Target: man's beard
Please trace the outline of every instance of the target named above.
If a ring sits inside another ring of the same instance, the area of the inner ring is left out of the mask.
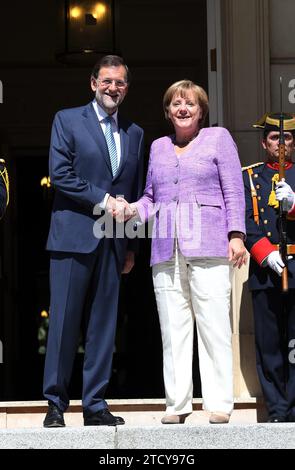
[[[102,94],[101,93],[97,91],[96,94],[96,99],[99,105],[100,104],[101,104],[103,108],[109,111],[115,111],[118,107],[122,101],[121,96],[117,95],[114,100],[110,95]]]

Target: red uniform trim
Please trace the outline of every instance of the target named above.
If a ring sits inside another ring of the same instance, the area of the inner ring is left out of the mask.
[[[258,264],[261,265],[261,264],[266,257],[273,251],[275,251],[275,250],[271,242],[265,237],[263,237],[254,244],[251,249],[250,252],[251,255]]]
[[[279,171],[279,163],[277,162],[267,162],[267,166],[272,169],[278,171]],[[286,170],[290,169],[293,165],[293,162],[287,161],[284,165],[284,169]]]

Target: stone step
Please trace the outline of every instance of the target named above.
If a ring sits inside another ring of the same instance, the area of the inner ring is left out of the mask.
[[[65,414],[66,428],[44,429],[42,424],[47,407],[47,402],[43,401],[33,402],[0,402],[0,449],[102,449],[114,450],[125,449],[162,449],[166,455],[169,449],[193,449],[196,457],[200,449],[295,449],[295,425],[291,423],[272,424],[264,423],[265,417],[265,410],[262,403],[256,398],[244,400],[236,400],[234,410],[229,424],[208,424],[208,413],[202,410],[201,400],[194,399],[194,412],[187,419],[184,425],[162,425],[160,420],[164,413],[165,404],[163,399],[113,400],[108,401],[110,410],[114,413],[124,417],[127,425],[114,427],[83,427],[81,401],[73,401]]]
[[[133,400],[108,400],[110,411],[123,417],[127,425],[132,426],[162,426],[160,418],[164,415],[165,405],[164,399],[135,399]],[[41,428],[47,408],[47,401],[36,401],[34,402],[0,402],[0,429],[6,428],[11,429]],[[254,398],[245,400],[235,400],[235,407],[231,417],[231,424],[252,424],[265,421],[266,415],[263,405],[258,399]],[[83,426],[83,419],[81,401],[72,401],[71,405],[65,414],[65,422],[68,427],[76,427]],[[204,425],[208,424],[208,413],[202,410],[202,403],[200,399],[194,399],[193,405],[194,411],[186,420],[186,425]]]
[[[295,426],[291,423],[283,423],[281,424],[231,424],[199,425],[193,424],[157,426],[133,426],[127,425],[115,427],[72,427],[49,429],[40,428],[22,429],[0,429],[0,449],[113,449],[117,450],[122,449],[162,449],[166,455],[169,449],[173,449],[172,454],[178,449],[194,449],[197,457],[199,449],[295,449]]]

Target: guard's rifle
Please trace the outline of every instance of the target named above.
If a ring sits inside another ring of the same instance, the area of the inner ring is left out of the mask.
[[[282,273],[282,292],[287,294],[288,290],[288,273],[287,264],[288,260],[287,253],[287,224],[288,202],[285,197],[279,204],[279,249],[282,260],[284,262],[285,266]],[[284,118],[282,108],[282,77],[280,77],[280,103],[281,107],[280,118],[280,124],[279,147],[279,179],[280,181],[285,178],[285,148],[284,125]]]

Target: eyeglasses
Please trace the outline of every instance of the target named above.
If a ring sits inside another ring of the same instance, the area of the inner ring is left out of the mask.
[[[109,87],[113,82],[117,88],[122,89],[126,88],[128,83],[122,80],[103,79],[101,79],[97,78],[98,82],[104,87]]]

